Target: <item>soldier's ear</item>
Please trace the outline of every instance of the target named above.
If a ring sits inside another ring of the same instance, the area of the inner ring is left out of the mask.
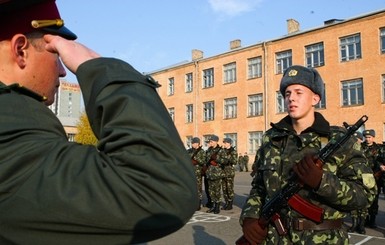
[[[28,52],[29,42],[26,36],[22,34],[17,34],[12,37],[12,38],[10,42],[11,44],[11,52],[12,60],[16,62],[16,63],[21,69],[25,68],[26,64],[27,64]]]

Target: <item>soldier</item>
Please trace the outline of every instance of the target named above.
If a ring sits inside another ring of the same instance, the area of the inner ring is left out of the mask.
[[[366,220],[365,225],[371,228],[378,228],[375,221],[379,206],[378,205],[379,192],[381,187],[381,177],[382,173],[380,159],[380,152],[381,148],[380,145],[375,142],[375,130],[371,129],[363,131],[363,135],[365,139],[362,144],[362,148],[368,161],[369,165],[373,171],[376,182],[378,189],[374,200],[372,204],[368,209],[368,215],[366,216]]]
[[[206,177],[208,181],[209,196],[210,196],[212,202],[212,206],[206,211],[209,213],[213,213],[217,214],[220,212],[221,192],[221,181],[223,177],[223,171],[218,162],[218,155],[221,148],[218,143],[219,137],[215,135],[212,135],[209,140],[209,147],[206,151],[206,160],[208,167],[206,173]]]
[[[243,158],[243,164],[246,172],[248,172],[249,157],[247,152],[245,152]]]
[[[188,148],[188,153],[191,159],[193,165],[195,169],[195,175],[197,183],[198,197],[198,199],[199,197],[197,210],[201,210],[202,198],[202,171],[203,167],[206,163],[206,155],[204,150],[200,144],[200,140],[198,137],[194,137],[191,142],[192,146],[189,150]]]
[[[233,165],[235,165],[237,161],[237,155],[236,151],[232,145],[232,139],[226,137],[223,141],[223,147],[220,151],[218,155],[218,162],[223,170],[224,174],[222,181],[222,190],[224,198],[225,203],[222,209],[227,210],[231,210],[232,208],[234,197],[234,183],[235,171]]]
[[[352,137],[333,155],[328,158],[323,166],[319,167],[314,163],[315,155],[329,141],[335,140],[345,133],[346,129],[342,127],[330,126],[328,121],[319,113],[314,111],[316,104],[320,101],[323,94],[324,84],[318,72],[314,69],[296,65],[288,68],[284,73],[280,86],[280,91],[285,99],[288,115],[270,128],[263,136],[262,145],[257,153],[257,171],[252,183],[252,188],[241,212],[240,220],[245,238],[253,244],[348,244],[348,234],[342,227],[343,219],[346,215],[346,211],[368,207],[373,200],[376,190],[374,178],[357,140]],[[280,218],[285,222],[287,234],[280,235],[272,222],[266,227],[259,221],[261,209],[266,201],[270,199],[289,181],[294,171],[303,186],[298,195],[323,209],[323,221],[317,224],[289,207],[279,211]]]
[[[238,159],[237,162],[239,167],[239,171],[242,172],[243,170],[243,158],[242,153],[239,153]]]

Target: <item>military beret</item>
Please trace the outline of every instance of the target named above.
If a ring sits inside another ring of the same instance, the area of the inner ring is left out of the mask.
[[[0,32],[0,40],[10,39],[14,35],[19,33],[24,34],[39,30],[51,34],[58,35],[70,40],[74,40],[78,37],[64,26],[64,22],[61,18],[58,9],[54,0],[0,0],[0,21],[1,25]]]
[[[223,143],[227,143],[232,144],[232,139],[230,138],[224,138],[223,141]]]
[[[375,137],[375,131],[372,129],[368,130],[364,130],[363,133],[364,136],[371,135],[369,136]]]
[[[193,139],[192,137],[191,143],[200,143],[200,139],[198,137],[194,137]]]
[[[322,79],[319,73],[314,69],[301,66],[295,65],[286,69],[281,80],[280,87],[280,91],[283,96],[288,85],[299,84],[307,87],[316,94],[318,94],[322,99],[322,95],[324,90],[324,84]]]
[[[210,136],[209,141],[214,141],[218,142],[219,141],[219,137],[215,135],[211,135],[213,136]]]

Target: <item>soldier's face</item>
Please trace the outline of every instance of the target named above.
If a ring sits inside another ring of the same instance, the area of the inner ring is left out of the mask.
[[[285,102],[289,116],[294,119],[297,120],[305,118],[309,115],[314,115],[314,106],[318,103],[320,99],[319,95],[316,94],[307,87],[299,84],[294,84],[288,86],[285,91]]]
[[[372,145],[374,142],[374,137],[370,135],[366,135],[365,137],[365,141],[367,145]]]

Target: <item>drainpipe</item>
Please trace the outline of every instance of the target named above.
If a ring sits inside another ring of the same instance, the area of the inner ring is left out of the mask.
[[[269,125],[269,118],[268,101],[269,97],[268,90],[268,70],[269,72],[268,65],[268,53],[267,49],[266,42],[263,42],[262,46],[263,48],[263,60],[264,68],[263,72],[264,76],[264,94],[265,96],[264,101],[265,99],[264,108],[264,116],[265,126],[264,131],[266,131],[268,129]]]

